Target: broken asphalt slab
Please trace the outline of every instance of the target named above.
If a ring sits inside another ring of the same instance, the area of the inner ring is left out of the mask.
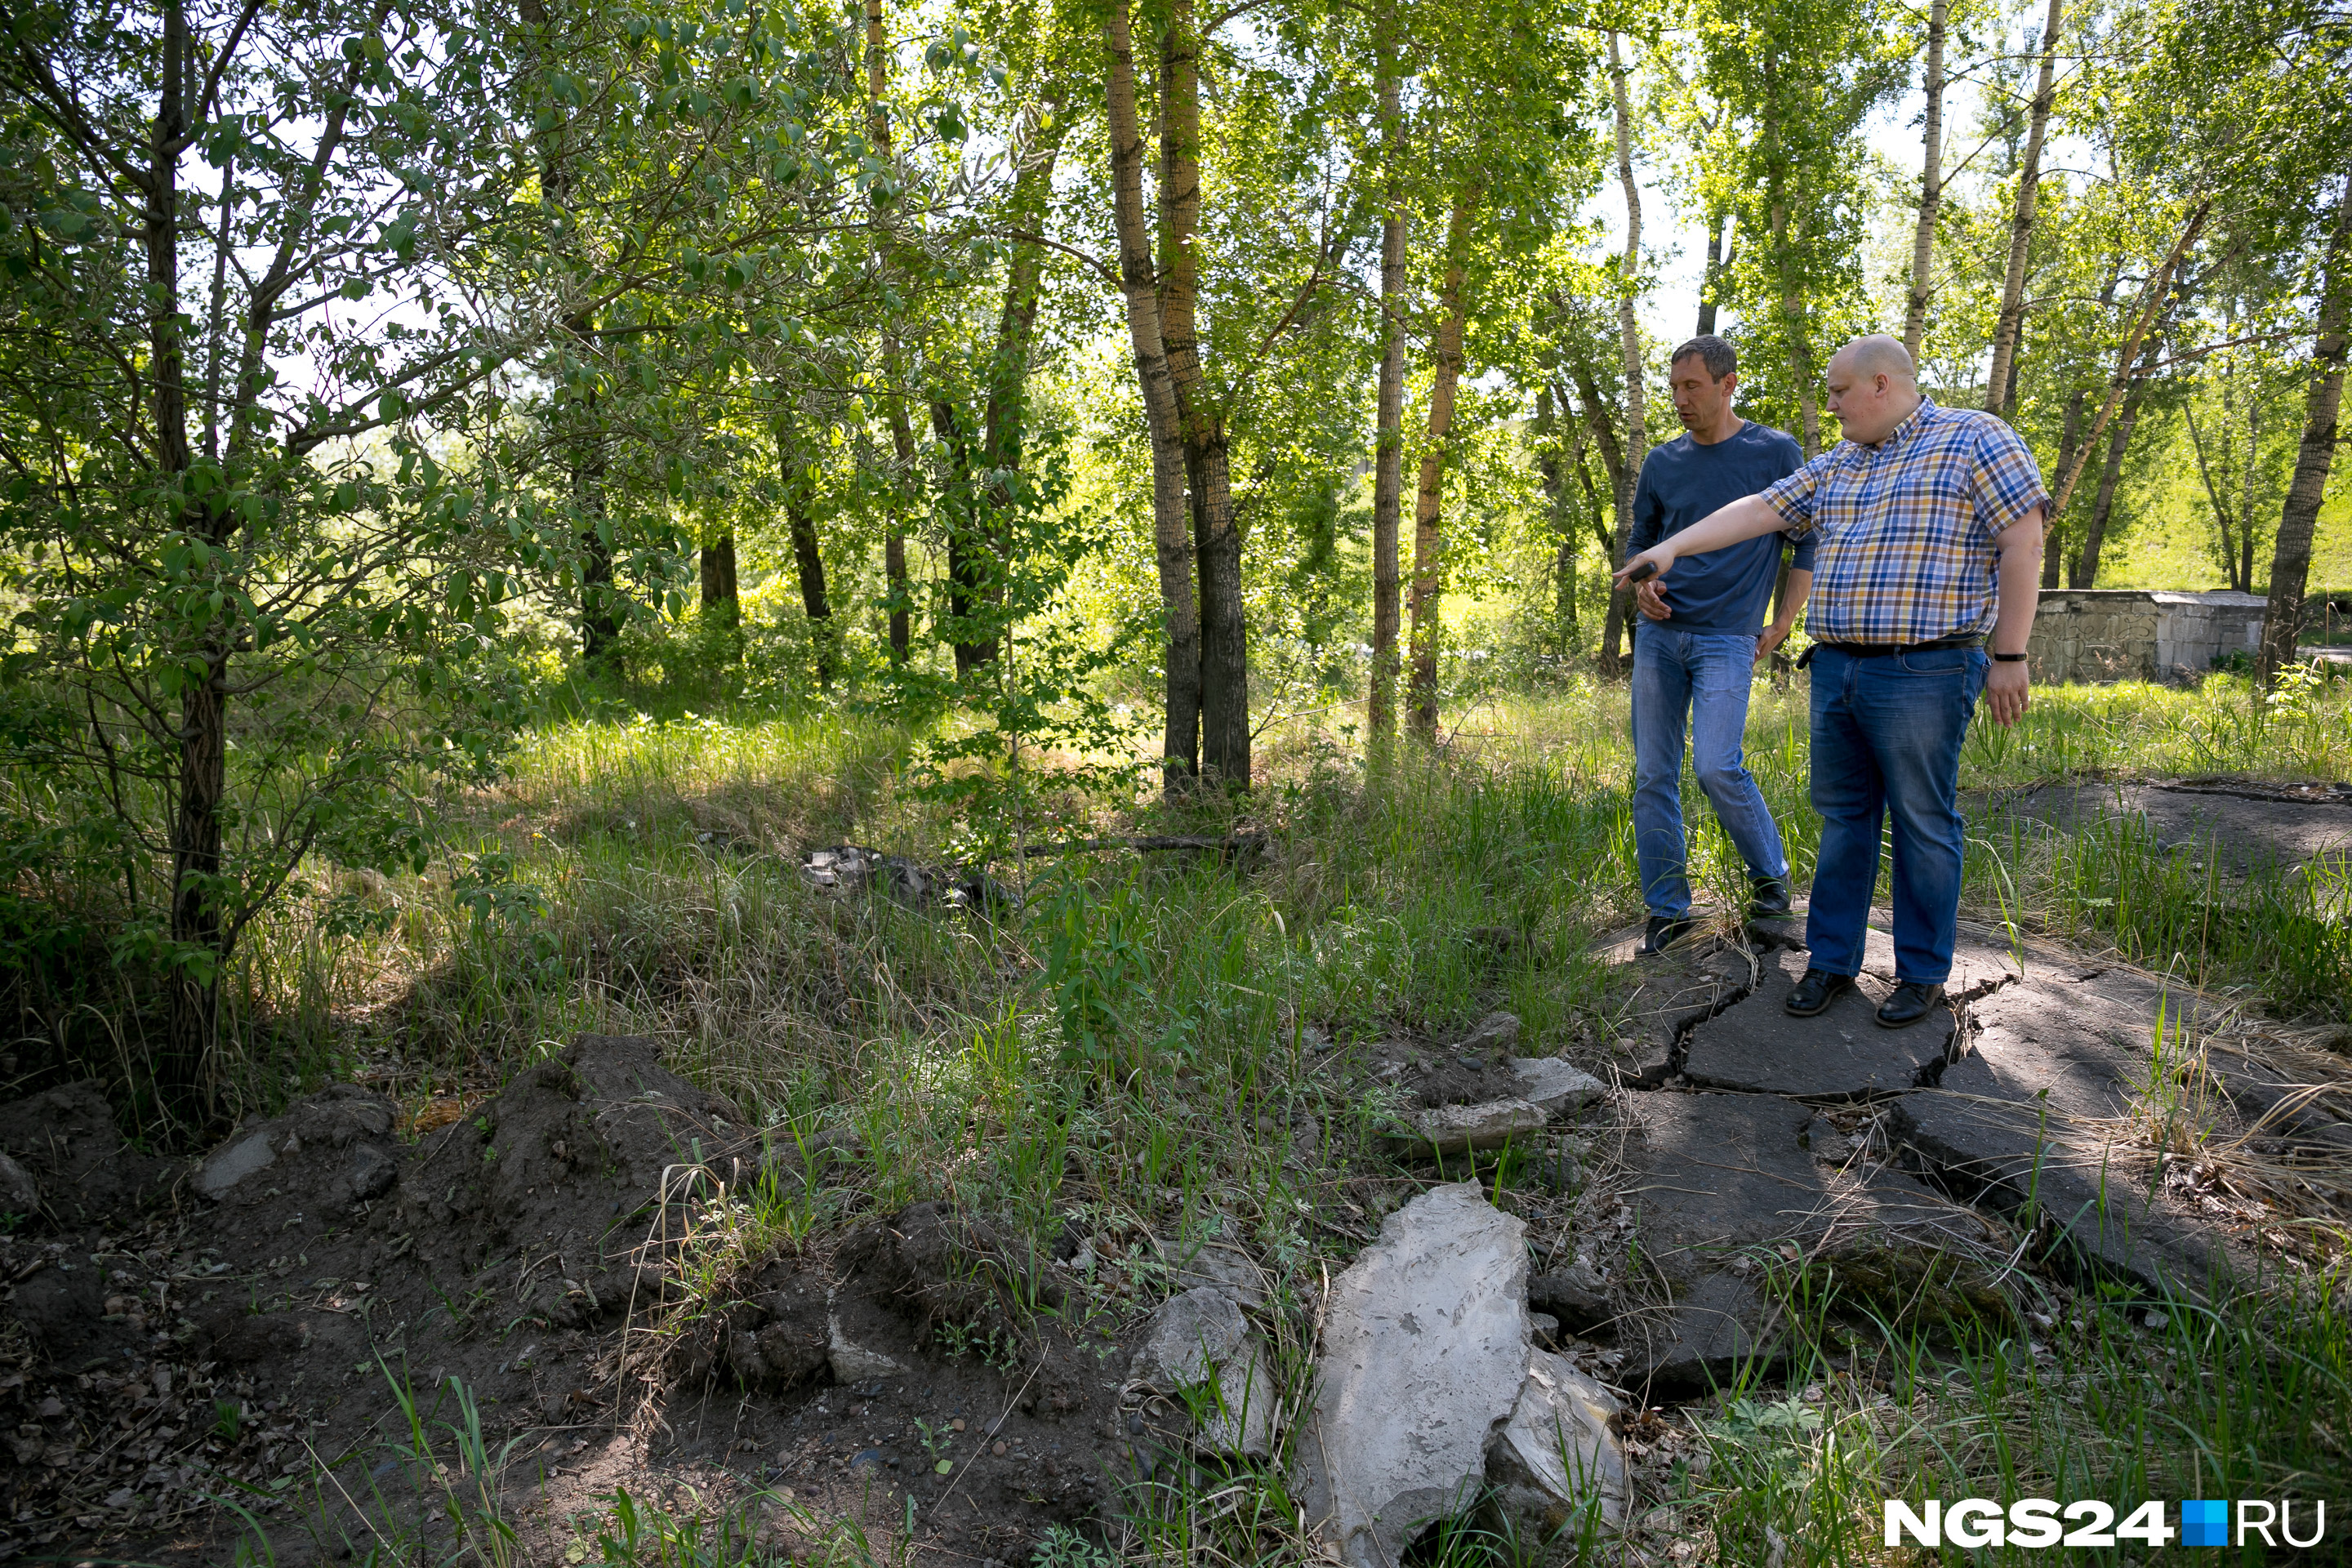
[[[1628,1386],[1685,1391],[1728,1379],[1746,1360],[1779,1354],[1785,1325],[1767,1284],[1766,1254],[1790,1260],[1835,1255],[1842,1251],[1981,1240],[1984,1222],[1910,1177],[1885,1166],[1861,1165],[1842,1172],[1823,1167],[1799,1142],[1812,1115],[1805,1106],[1771,1095],[1662,1092],[1639,1096],[1631,1102],[1637,1130],[1626,1147],[1627,1198],[1635,1215],[1634,1240],[1664,1289],[1664,1302],[1624,1314],[1618,1328]]]
[[[2203,1294],[2218,1281],[2252,1271],[2252,1255],[2216,1223],[2168,1191],[2139,1120],[2162,1111],[2148,1103],[2179,1090],[2178,1064],[2158,1056],[2156,1025],[2160,1007],[2176,1021],[2184,1010],[2148,977],[2113,969],[2083,980],[2033,975],[1973,1005],[1979,1030],[1969,1055],[1946,1070],[1937,1089],[1906,1096],[1895,1106],[1895,1127],[1916,1157],[1963,1189],[1977,1190],[1990,1205],[2054,1227],[2083,1262],[2149,1289]]]
[[[1869,972],[1819,1016],[1795,1018],[1785,1012],[1786,998],[1806,971],[1806,953],[1780,951],[1761,960],[1762,981],[1748,996],[1696,1026],[1689,1037],[1683,1069],[1694,1082],[1710,1088],[1822,1100],[1874,1098],[1920,1087],[1942,1071],[1956,1036],[1955,1013],[1947,1006],[1906,1029],[1889,1030],[1875,1024],[1874,1010],[1893,990],[1889,982]]]

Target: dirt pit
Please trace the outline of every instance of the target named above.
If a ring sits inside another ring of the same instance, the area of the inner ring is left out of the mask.
[[[780,1551],[817,1545],[812,1521],[840,1521],[965,1562],[1024,1563],[1046,1530],[1103,1518],[1121,1480],[1143,1466],[1118,1404],[1134,1330],[1013,1310],[1016,1302],[1059,1303],[1071,1266],[989,1219],[929,1204],[865,1219],[824,1250],[746,1249],[741,1194],[759,1182],[812,1191],[856,1178],[855,1140],[842,1135],[772,1152],[736,1107],[670,1073],[650,1040],[590,1035],[460,1119],[404,1142],[391,1101],[341,1085],[243,1129],[195,1168],[131,1153],[92,1085],[69,1086],[0,1110],[0,1145],[38,1184],[41,1208],[0,1241],[0,1423],[13,1463],[0,1467],[0,1556],[97,1553],[163,1563],[219,1563],[247,1530],[225,1501],[247,1510],[281,1563],[337,1562],[389,1531],[448,1534],[440,1491],[470,1420],[507,1482],[503,1509],[534,1561],[561,1561],[622,1487],[645,1504],[690,1494],[698,1516],[764,1497],[746,1521]],[[433,1451],[420,1450],[403,1399],[411,1401]]]

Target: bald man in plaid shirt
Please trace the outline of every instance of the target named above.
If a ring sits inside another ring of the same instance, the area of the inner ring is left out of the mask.
[[[1625,563],[1621,586],[1646,562],[1663,577],[1677,560],[1777,531],[1815,540],[1811,633],[1811,801],[1824,821],[1808,922],[1809,967],[1785,1005],[1799,1017],[1823,1012],[1859,973],[1885,821],[1893,819],[1895,988],[1875,1015],[1889,1028],[1910,1025],[1942,1005],[1955,944],[1964,829],[1956,797],[1960,744],[1980,694],[1996,723],[2013,724],[2029,704],[2026,647],[2036,606],[2042,531],[2049,500],[2030,448],[2008,425],[1990,414],[1943,408],[1918,393],[1912,359],[1895,339],[1874,334],[1846,344],[1825,372],[1828,411],[1840,420],[1844,440],[1790,476],[1706,518]]]

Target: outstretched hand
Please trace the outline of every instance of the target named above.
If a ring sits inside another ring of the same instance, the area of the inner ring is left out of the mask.
[[[1640,574],[1643,579],[1662,578],[1670,571],[1676,558],[1675,552],[1666,544],[1662,543],[1628,559],[1613,575],[1613,587],[1620,592],[1635,585],[1637,571],[1646,563],[1653,571]]]

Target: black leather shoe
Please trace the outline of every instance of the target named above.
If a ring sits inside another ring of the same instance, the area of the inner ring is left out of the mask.
[[[1791,910],[1790,896],[1785,881],[1776,878],[1753,879],[1749,912],[1750,920],[1778,919],[1789,915]]]
[[[1944,986],[1935,984],[1902,983],[1875,1011],[1876,1022],[1884,1027],[1897,1028],[1910,1026],[1942,1007],[1945,996]]]
[[[1816,968],[1808,968],[1786,1000],[1785,1011],[1792,1016],[1810,1017],[1823,1012],[1843,994],[1854,988],[1853,977],[1835,974]]]
[[[1687,917],[1678,918],[1652,915],[1648,920],[1644,941],[1640,952],[1644,956],[1663,954],[1694,929],[1696,922]]]

